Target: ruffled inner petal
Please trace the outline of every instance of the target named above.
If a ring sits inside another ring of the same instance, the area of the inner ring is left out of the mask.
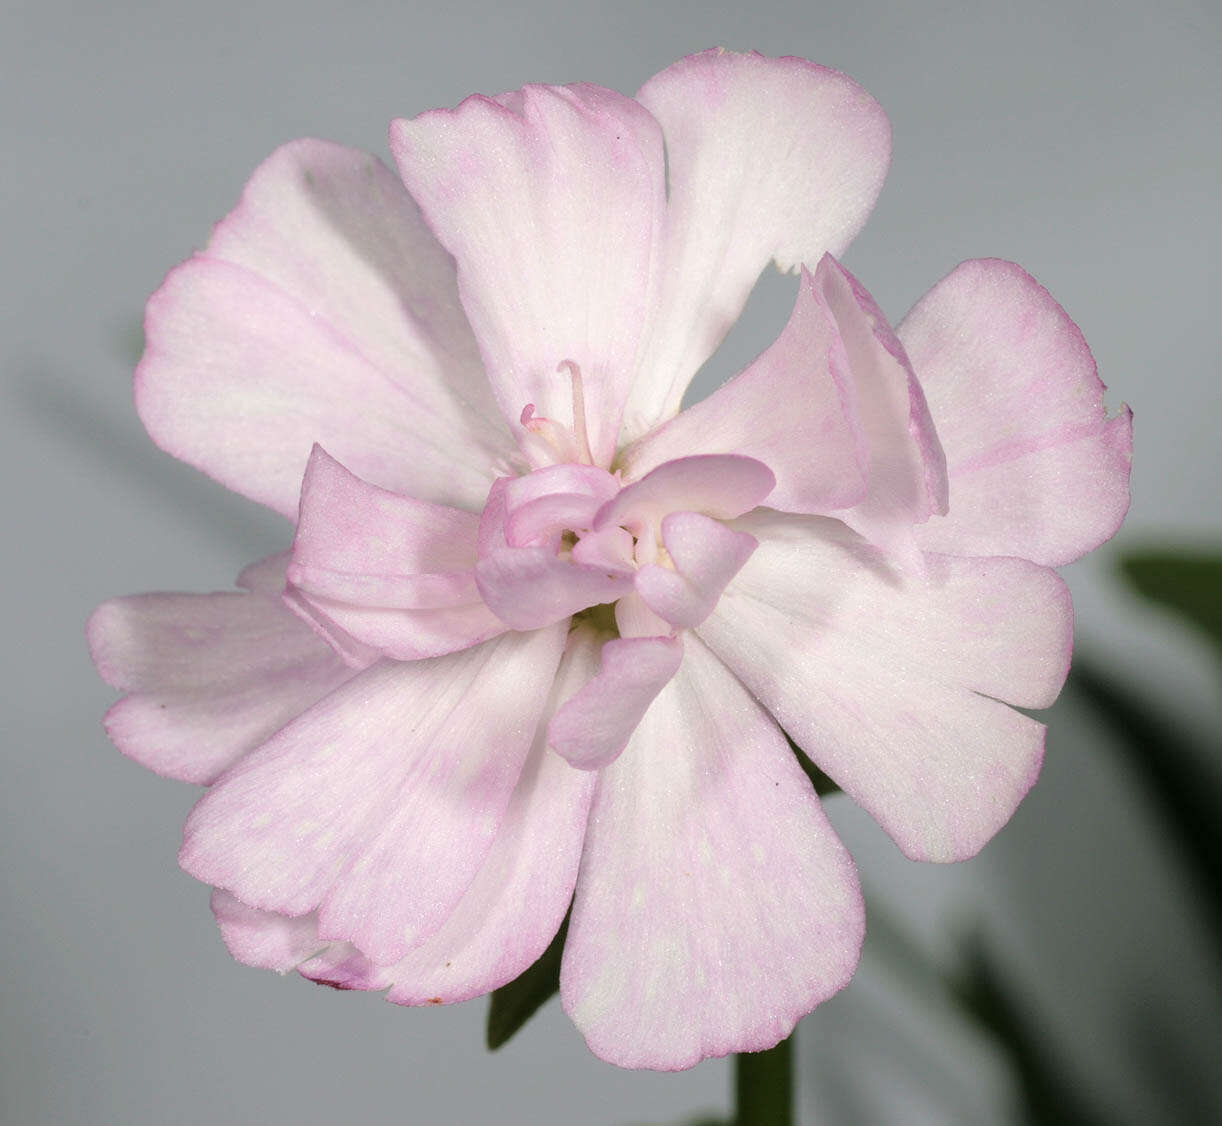
[[[653,564],[643,566],[636,575],[635,588],[651,609],[674,626],[692,628],[700,624],[711,612],[726,585],[745,563],[757,546],[757,541],[748,534],[734,531],[717,521],[697,513],[676,512],[662,520],[663,541],[675,569]]]
[[[817,294],[836,322],[847,361],[850,408],[859,421],[866,451],[868,491],[862,502],[837,515],[865,537],[895,552],[911,554],[912,527],[948,510],[945,458],[920,386],[901,344],[872,298],[852,275],[829,256],[823,257],[813,277]]]
[[[562,559],[548,546],[497,549],[479,561],[476,568],[476,581],[486,604],[499,619],[513,630],[537,629],[565,619],[587,607],[613,602],[633,588],[632,574]]]
[[[753,458],[726,454],[710,454],[678,458],[654,468],[640,480],[625,487],[599,510],[594,523],[595,531],[620,525],[639,535],[649,528],[656,531],[667,514],[679,510],[698,512],[720,519],[733,518],[751,510],[765,500],[775,485],[775,478],[767,466]]]
[[[683,641],[672,637],[637,637],[609,640],[602,646],[600,671],[561,705],[548,727],[548,740],[551,746],[574,766],[587,770],[601,769],[613,761],[622,751],[649,706],[679,668],[683,653]]]

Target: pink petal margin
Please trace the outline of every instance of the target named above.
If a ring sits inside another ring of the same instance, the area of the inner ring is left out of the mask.
[[[1053,567],[1069,563],[1114,535],[1128,510],[1132,433],[1131,413],[1126,407],[1109,420],[1103,402],[1104,387],[1082,333],[1048,291],[1018,266],[1001,260],[987,259],[962,263],[920,300],[900,325],[899,333],[920,377],[947,456],[952,499],[949,514],[918,529],[917,540],[924,549],[962,555],[1014,555]]]

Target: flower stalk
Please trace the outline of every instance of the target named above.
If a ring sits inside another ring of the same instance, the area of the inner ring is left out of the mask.
[[[793,1035],[766,1051],[738,1053],[735,1057],[735,1089],[736,1109],[735,1126],[791,1126],[795,1122],[793,1107]]]

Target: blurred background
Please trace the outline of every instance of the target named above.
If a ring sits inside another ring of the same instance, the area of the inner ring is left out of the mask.
[[[1222,1121],[1218,819],[1222,740],[1218,651],[1192,621],[1218,612],[1218,567],[1175,557],[1222,543],[1217,325],[1222,289],[1219,207],[1222,11],[1212,0],[1009,0],[669,2],[415,2],[10,0],[0,18],[0,107],[7,172],[0,179],[4,288],[0,311],[7,652],[0,827],[0,1117],[4,1124],[427,1123],[588,1124],[672,1121],[729,1108],[727,1063],[713,1060],[679,1076],[620,1072],[592,1058],[553,1000],[499,1053],[484,1049],[485,1003],[413,1011],[236,966],[223,950],[201,888],[174,865],[181,825],[197,791],[147,774],[109,747],[99,720],[114,695],[92,673],[81,630],[93,605],[120,592],[225,589],[243,564],[288,545],[288,525],[158,452],[144,435],[129,400],[143,303],[168,269],[203,243],[256,164],[282,141],[311,134],[385,153],[388,120],[531,81],[593,81],[629,92],[676,57],[714,44],[805,56],[850,73],[883,103],[896,132],[892,173],[872,219],[845,259],[894,320],[962,258],[994,255],[1019,261],[1054,292],[1091,341],[1114,408],[1127,401],[1137,416],[1132,512],[1117,540],[1068,572],[1078,611],[1078,674],[1053,711],[1045,774],[1014,820],[974,862],[946,868],[911,864],[844,797],[828,807],[863,870],[871,934],[855,984],[801,1024],[798,1044],[801,1120],[825,1124],[1202,1123]],[[793,280],[769,275],[699,385],[704,393],[766,346],[789,315]]]

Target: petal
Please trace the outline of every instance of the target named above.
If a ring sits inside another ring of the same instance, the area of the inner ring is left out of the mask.
[[[678,512],[664,518],[662,523],[663,541],[675,566],[674,570],[655,564],[643,566],[636,575],[635,589],[652,610],[674,626],[692,628],[700,624],[712,611],[726,585],[742,567],[756,548],[758,541],[748,534],[733,531],[717,521],[696,513]]]
[[[392,964],[444,923],[484,860],[532,742],[564,642],[564,627],[528,634],[513,634],[453,656],[409,663],[382,662],[370,668],[287,727],[223,777],[194,810],[188,821],[179,862],[193,876],[228,890],[253,907],[297,916],[319,909],[319,934],[325,940],[349,941],[379,964]]]
[[[775,478],[766,465],[752,458],[725,454],[709,454],[678,458],[660,465],[640,480],[623,488],[617,496],[602,507],[594,522],[595,530],[621,525],[635,531],[649,527],[658,528],[664,516],[676,510],[697,511],[719,519],[733,518],[751,510],[767,498],[775,484]]]
[[[683,644],[680,639],[668,637],[638,637],[609,640],[601,648],[601,665],[597,674],[566,700],[548,727],[548,743],[573,765],[586,770],[597,770],[611,763],[621,752],[652,702],[678,670],[683,656]]]
[[[213,889],[211,907],[226,945],[233,957],[241,963],[258,968],[271,969],[283,973],[293,969],[316,954],[328,944],[318,938],[316,916],[310,915],[295,918],[251,908],[223,889]]]
[[[912,526],[948,509],[945,458],[920,386],[903,349],[880,309],[858,281],[830,256],[823,257],[814,275],[814,286],[837,325],[848,363],[850,408],[858,420],[866,448],[868,491],[864,501],[838,516],[871,541],[894,550],[907,550],[911,544]]]
[[[409,1005],[465,1000],[490,991],[514,979],[541,956],[556,933],[572,899],[595,776],[572,768],[546,747],[547,720],[557,704],[593,674],[601,638],[586,626],[572,632],[533,746],[483,867],[445,925],[388,972],[393,983],[388,1000]]]
[[[439,608],[412,609],[360,606],[293,589],[286,596],[286,602],[317,630],[347,663],[357,668],[366,667],[381,655],[406,662],[437,657],[467,649],[497,636],[505,631],[505,624],[481,601]]]
[[[487,486],[486,468],[515,453],[482,370],[478,350],[459,303],[453,261],[433,237],[398,178],[373,156],[343,146],[307,139],[284,145],[255,170],[236,209],[217,226],[205,253],[267,283],[239,285],[239,294],[271,293],[267,307],[248,304],[240,313],[230,308],[236,298],[188,275],[149,305],[149,357],[141,367],[142,397],[158,427],[153,437],[166,446],[182,444],[188,460],[241,491],[290,515],[310,442],[320,440],[354,466],[351,449],[327,439],[358,413],[365,393],[396,405],[388,420],[399,433],[399,449],[383,451],[394,472],[364,476],[426,498],[473,506]],[[296,348],[277,323],[268,323],[266,348],[255,346],[264,322],[301,322],[294,309],[322,330],[307,334]],[[309,353],[318,336],[346,357],[331,379]],[[346,377],[354,394],[337,424],[310,430],[309,422],[323,423],[344,393],[333,382]],[[242,418],[243,405],[252,409],[282,395],[292,409],[260,411],[254,419]],[[213,329],[247,343],[244,347],[204,346]],[[282,346],[279,368],[249,362]],[[218,419],[235,449],[214,451]],[[301,360],[305,371],[319,373],[316,385],[295,381]],[[272,467],[279,490],[255,470]],[[360,434],[383,430],[367,419]],[[388,395],[385,380],[401,389],[402,396]],[[448,466],[443,472],[428,462],[441,458]],[[421,459],[420,446],[434,455]],[[303,428],[309,440],[295,440]]]
[[[351,677],[352,671],[275,597],[237,592],[208,594],[149,594],[111,600],[98,607],[86,628],[92,656],[104,680],[129,694],[110,709],[105,721],[108,734],[123,753],[160,774],[206,786],[234,762]]]
[[[480,560],[476,568],[476,581],[486,604],[496,616],[513,630],[537,629],[558,622],[587,607],[612,602],[632,589],[632,574],[562,559],[547,547],[499,548]]]
[[[1094,360],[1079,329],[1047,291],[1018,266],[998,259],[964,262],[922,298],[901,324],[899,332],[920,376],[947,455],[951,485],[950,513],[918,530],[919,543],[927,549],[965,555],[1014,555],[1054,567],[1072,561],[1107,540],[1118,528],[1128,508],[1132,437],[1129,411],[1108,420]]]
[[[523,546],[540,537],[558,537],[563,531],[588,529],[601,505],[618,493],[620,486],[618,480],[606,471],[593,466],[562,464],[539,469],[512,481],[507,485],[505,528],[507,543],[513,546]]]
[[[642,330],[650,310],[656,234],[665,204],[665,179],[661,136],[655,121],[632,100],[594,86],[553,87],[530,86],[508,99],[469,98],[454,110],[436,111],[391,125],[391,147],[404,181],[440,240],[457,260],[462,302],[477,336],[494,389],[506,419],[519,429],[523,408],[532,403],[539,414],[568,425],[576,406],[570,378],[556,371],[561,363],[572,360],[581,370],[590,443],[596,464],[608,465],[615,451],[621,412],[634,374]]]
[[[790,1033],[798,1019],[846,984],[856,965],[864,930],[864,909],[853,864],[827,822],[818,799],[775,725],[737,681],[692,637],[681,669],[649,709],[624,753],[599,775],[562,964],[561,1001],[596,1055],[620,1066],[673,1070],[690,1066],[704,1057],[769,1048]]]
[[[812,275],[803,267],[800,288],[791,318],[778,340],[738,376],[640,440],[620,456],[619,463],[627,480],[638,478],[665,461],[691,454],[726,453],[748,456],[766,464],[776,477],[776,486],[767,498],[770,508],[820,515],[861,502],[866,492],[866,447],[854,414],[850,411],[847,360],[834,318],[816,290]]]
[[[802,60],[713,50],[685,58],[649,80],[636,96],[660,123],[666,144],[669,190],[665,231],[663,280],[652,334],[625,419],[626,439],[634,439],[677,412],[687,384],[736,320],[755,281],[770,259],[786,271],[801,263],[816,264],[825,252],[841,254],[865,221],[880,190],[890,158],[890,129],[883,111],[867,93],[844,75]]]
[[[366,484],[316,446],[302,488],[301,514],[288,575],[293,587],[286,600],[350,662],[364,668],[377,654],[408,661],[438,656],[473,646],[504,631],[503,623],[481,602],[474,575],[480,517],[460,510],[413,500]]]
[[[484,500],[501,452],[479,442],[457,410],[451,419],[380,372],[338,329],[312,313],[307,306],[247,269],[204,256],[178,266],[149,301],[146,316],[147,349],[136,373],[136,405],[142,421],[157,444],[235,490],[295,519],[303,473],[313,444],[320,443],[359,476],[391,490],[442,503],[475,508]]]
[[[1049,706],[1065,678],[1072,641],[1072,613],[1067,590],[1055,573],[1018,559],[928,556],[923,574],[900,573],[837,521],[754,513],[735,525],[758,537],[760,545],[698,633],[820,767],[875,817],[909,858],[950,861],[973,855],[1008,819],[1039,773],[1044,727],[998,701],[1029,707]]]
[[[319,447],[314,447],[302,486],[300,513],[288,575],[289,582],[308,593],[371,607],[421,609],[479,601],[473,578],[479,517],[466,511],[423,502],[370,485],[348,471]]]

